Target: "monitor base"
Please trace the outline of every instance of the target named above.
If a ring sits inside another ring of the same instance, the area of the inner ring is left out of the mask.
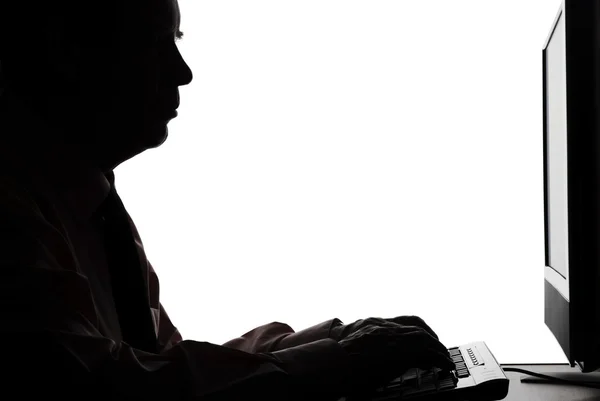
[[[538,372],[541,374],[563,380],[571,381],[573,385],[582,384],[598,385],[600,388],[600,372],[594,372],[587,373],[577,372]],[[551,380],[528,375],[525,375],[520,378],[521,383],[551,383],[566,384],[559,381],[554,382]]]

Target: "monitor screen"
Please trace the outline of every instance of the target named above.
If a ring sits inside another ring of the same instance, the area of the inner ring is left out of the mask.
[[[549,41],[546,51],[546,80],[547,134],[546,138],[547,170],[547,186],[548,254],[549,258],[548,265],[564,278],[568,279],[569,259],[568,234],[567,137],[566,59],[565,33],[564,14],[561,14]],[[567,299],[569,294],[563,294]]]

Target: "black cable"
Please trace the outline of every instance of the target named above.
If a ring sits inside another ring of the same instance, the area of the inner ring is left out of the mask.
[[[509,367],[505,367],[507,368],[502,368],[503,371],[508,372],[515,372],[527,374],[544,379],[546,379],[550,382],[556,382],[573,385],[585,387],[594,388],[600,389],[600,385],[589,384],[572,380],[563,379],[530,371],[524,369]]]

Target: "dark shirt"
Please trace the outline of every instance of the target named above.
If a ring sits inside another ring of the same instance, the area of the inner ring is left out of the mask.
[[[6,140],[0,151],[0,217],[2,240],[0,244],[0,309],[2,313],[1,333],[11,374],[2,381],[16,387],[23,395],[48,394],[64,395],[71,391],[86,398],[92,392],[100,399],[115,399],[126,396],[135,399],[286,400],[321,395],[326,399],[334,399],[342,395],[343,383],[347,376],[347,356],[336,341],[329,338],[331,327],[341,323],[336,318],[296,333],[288,325],[276,322],[264,325],[222,345],[188,340],[184,341],[159,301],[159,280],[145,253],[138,231],[124,208],[120,211],[129,228],[129,240],[137,255],[137,261],[123,268],[140,269],[149,308],[148,315],[153,323],[145,334],[154,339],[153,350],[136,349],[123,336],[114,300],[103,229],[105,215],[98,212],[110,196],[117,197],[113,172],[104,173],[80,160],[74,150],[62,145],[47,147],[32,156],[25,139],[12,142]],[[9,124],[13,137],[23,139],[33,130],[43,128],[23,122],[18,129]]]

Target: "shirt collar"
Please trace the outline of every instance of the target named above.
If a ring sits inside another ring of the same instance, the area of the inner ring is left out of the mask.
[[[66,186],[62,186],[58,188],[58,194],[80,222],[85,222],[91,219],[109,195],[111,188],[111,183],[105,174],[95,167],[79,173],[77,177]]]
[[[34,191],[38,192],[43,196],[49,196],[53,202],[62,203],[77,221],[84,224],[93,218],[95,214],[109,195],[114,184],[114,172],[103,173],[99,168],[80,164],[74,159],[68,159],[65,155],[59,163],[42,163],[38,160],[35,167],[26,169],[27,178],[34,187]]]

